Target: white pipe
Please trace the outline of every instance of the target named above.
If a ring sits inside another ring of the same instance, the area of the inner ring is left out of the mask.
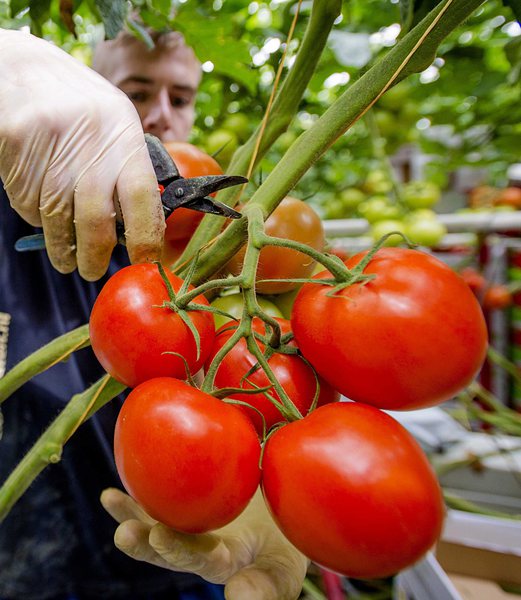
[[[495,211],[486,213],[482,212],[454,214],[439,214],[438,219],[446,226],[448,231],[457,233],[468,232],[490,232],[521,231],[521,211]],[[348,219],[327,220],[323,221],[326,237],[359,236],[369,232],[369,223],[364,219],[356,218]]]

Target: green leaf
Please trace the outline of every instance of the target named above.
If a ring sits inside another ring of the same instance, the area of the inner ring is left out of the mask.
[[[257,87],[258,75],[255,70],[250,68],[251,59],[248,48],[248,44],[238,36],[234,28],[234,23],[229,20],[218,19],[209,17],[204,18],[193,11],[184,11],[176,17],[175,27],[182,32],[188,45],[193,47],[199,60],[203,63],[209,61],[213,63],[215,73],[219,73],[228,77],[247,88],[250,93],[254,93]]]
[[[104,25],[106,38],[111,39],[115,38],[124,25],[127,14],[127,4],[125,0],[95,0],[95,5],[99,12]]]
[[[25,0],[11,0],[10,5],[10,14],[12,18],[14,18],[21,12],[29,7],[29,3]]]
[[[171,16],[172,8],[172,4],[171,0],[151,0],[150,4],[154,10],[159,12],[163,15],[168,17]]]
[[[29,13],[31,20],[31,28],[34,34],[41,36],[43,23],[49,18],[50,12],[50,8],[51,0],[31,0],[30,4]]]
[[[127,18],[127,25],[129,29],[136,37],[142,41],[149,50],[153,49],[155,45],[153,39],[145,28],[132,18]]]
[[[505,5],[510,7],[517,21],[521,21],[521,0],[504,0]]]

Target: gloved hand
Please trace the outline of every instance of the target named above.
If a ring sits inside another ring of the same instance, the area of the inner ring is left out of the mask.
[[[270,516],[259,488],[248,506],[239,517],[225,527],[210,533],[198,535],[190,535],[177,532],[152,520],[132,498],[117,489],[108,488],[101,495],[102,506],[121,524],[117,529],[114,537],[116,546],[130,557],[178,572],[192,572],[212,583],[225,584],[225,597],[229,600],[295,600],[299,596],[309,561],[282,534]]]
[[[49,258],[56,269],[65,274],[77,268],[85,279],[96,280],[106,271],[116,241],[115,216],[119,209],[124,222],[127,247],[131,262],[159,259],[164,231],[164,218],[156,179],[137,112],[126,95],[96,73],[50,43],[25,33],[0,29],[0,79],[3,85],[0,100],[0,176],[12,206],[26,221],[35,226],[43,226]]]

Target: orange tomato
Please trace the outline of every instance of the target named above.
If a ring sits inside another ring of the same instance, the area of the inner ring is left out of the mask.
[[[304,201],[287,196],[279,205],[268,218],[265,223],[265,231],[267,235],[294,240],[308,245],[322,252],[325,244],[325,237],[321,219],[312,207]],[[256,288],[258,292],[264,294],[280,294],[296,288],[299,284],[281,280],[290,278],[306,278],[311,276],[315,267],[315,261],[305,254],[292,249],[273,246],[268,246],[261,249],[257,275],[257,280],[276,279],[282,281],[268,282],[258,282]],[[227,267],[231,273],[236,274],[240,273],[244,258],[245,251],[244,246],[229,262]]]

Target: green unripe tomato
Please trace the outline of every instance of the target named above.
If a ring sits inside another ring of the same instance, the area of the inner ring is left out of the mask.
[[[293,304],[301,286],[300,286],[295,289],[278,295],[273,297],[274,302],[284,318],[290,319],[292,310]]]
[[[391,203],[386,196],[373,196],[359,205],[358,210],[359,214],[370,223],[374,223],[383,220],[398,219],[402,217],[402,212],[399,207]]]
[[[351,211],[355,209],[366,199],[366,195],[362,191],[357,188],[347,188],[341,191],[339,195],[339,198],[347,211]]]
[[[396,117],[393,113],[388,110],[381,110],[376,110],[374,114],[377,127],[380,134],[385,138],[389,137],[395,133],[400,125],[399,121],[397,121]]]
[[[404,221],[407,223],[411,223],[418,220],[438,220],[438,215],[433,210],[427,209],[417,209],[410,212],[405,216]]]
[[[362,186],[364,191],[369,194],[384,194],[388,192],[392,189],[393,185],[388,176],[383,170],[375,169],[368,174]]]
[[[236,134],[225,129],[217,129],[208,135],[205,145],[206,151],[217,159],[220,164],[227,165],[239,144]]]
[[[340,198],[333,198],[335,199],[328,200],[324,208],[324,219],[340,219],[346,217],[349,211],[345,208],[344,204]]]
[[[425,208],[430,208],[438,202],[441,196],[440,188],[434,183],[426,181],[411,181],[403,186],[403,199],[407,205],[414,209]]]
[[[439,244],[447,233],[447,229],[445,225],[438,220],[429,218],[425,219],[418,218],[412,221],[409,221],[406,225],[405,233],[411,242],[424,246],[431,247]]]
[[[214,298],[210,305],[223,311],[240,320],[242,315],[244,302],[242,294],[238,292]],[[281,311],[274,303],[260,296],[257,296],[257,301],[259,305],[269,316],[281,318],[283,315]],[[216,330],[226,323],[235,322],[232,318],[213,313]]]
[[[376,222],[372,225],[370,230],[371,236],[375,242],[379,241],[384,236],[394,232],[405,233],[405,224],[401,221],[396,219],[392,220],[384,220]],[[384,246],[396,246],[404,242],[404,238],[399,235],[392,235],[385,242]]]
[[[233,113],[225,118],[223,124],[223,128],[234,133],[241,142],[243,142],[247,140],[249,136],[251,128],[250,120],[245,113]]]

